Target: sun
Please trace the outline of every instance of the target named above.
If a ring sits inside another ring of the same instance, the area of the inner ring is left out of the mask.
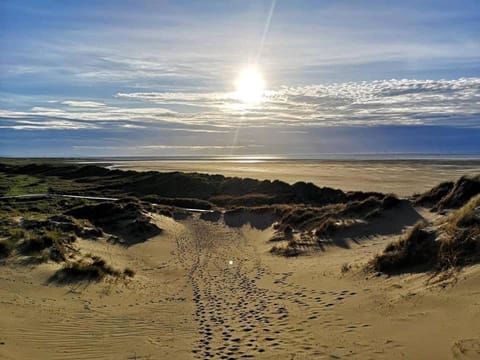
[[[260,103],[263,99],[263,95],[265,90],[265,83],[262,75],[259,69],[255,66],[250,66],[243,69],[239,74],[235,82],[235,98],[245,103],[250,104]]]

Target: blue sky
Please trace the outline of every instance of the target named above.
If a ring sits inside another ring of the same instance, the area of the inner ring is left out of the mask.
[[[0,1],[0,156],[207,155],[256,154],[305,155],[328,153],[396,152],[480,153],[480,1],[371,1],[151,1]],[[235,79],[242,68],[252,63],[257,63],[267,84],[263,102],[246,106],[233,97]]]

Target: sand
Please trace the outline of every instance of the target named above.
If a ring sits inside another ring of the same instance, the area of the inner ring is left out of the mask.
[[[394,193],[400,196],[406,196],[427,191],[441,182],[455,180],[461,176],[480,173],[480,160],[423,160],[383,161],[258,161],[168,161],[116,161],[112,163],[113,167],[127,170],[146,171],[150,170],[167,172],[171,171],[194,172],[213,174],[221,174],[226,176],[247,177],[259,179],[280,180],[290,183],[294,183],[298,181],[312,182],[317,185],[341,189],[345,191],[376,191],[386,193]]]
[[[199,220],[198,215],[180,222],[154,214],[155,221],[165,232],[143,243],[126,248],[100,241],[80,241],[81,252],[96,252],[116,267],[129,266],[137,272],[132,280],[109,281],[60,287],[45,283],[56,265],[20,266],[11,263],[3,266],[0,278],[0,297],[2,314],[0,318],[0,359],[235,359],[251,358],[259,359],[480,359],[480,266],[472,266],[445,280],[425,274],[409,274],[391,277],[363,273],[362,266],[392,238],[388,236],[374,236],[350,243],[346,248],[331,247],[322,252],[291,259],[270,255],[268,241],[273,233],[272,228],[256,230],[247,225],[238,228],[228,227],[224,223]],[[432,216],[420,209],[420,215]]]

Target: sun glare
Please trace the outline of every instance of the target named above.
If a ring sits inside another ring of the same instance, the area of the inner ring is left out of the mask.
[[[258,103],[262,101],[265,88],[265,83],[262,75],[260,71],[255,66],[251,66],[242,70],[236,80],[235,85],[236,88],[235,97],[242,102],[250,104],[254,103]]]

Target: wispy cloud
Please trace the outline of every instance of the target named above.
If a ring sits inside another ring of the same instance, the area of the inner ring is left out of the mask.
[[[480,78],[462,78],[453,80],[419,80],[411,79],[364,82],[354,82],[326,85],[313,85],[298,87],[285,87],[267,92],[263,104],[247,109],[239,107],[232,93],[117,93],[116,97],[139,100],[165,105],[174,104],[184,104],[214,109],[186,117],[185,121],[200,122],[208,118],[212,123],[218,125],[229,125],[234,118],[237,124],[246,124],[254,126],[272,126],[277,125],[300,126],[369,125],[415,124],[465,126],[478,126],[480,122],[478,116],[480,112]]]
[[[119,150],[123,152],[130,150],[135,150],[137,151],[142,149],[147,150],[184,150],[198,152],[203,151],[230,150],[248,149],[255,148],[262,148],[262,145],[160,145],[155,145],[133,146],[100,146],[78,145],[72,146],[72,149],[77,150]]]
[[[117,93],[115,106],[96,102],[71,100],[54,103],[50,107],[36,106],[24,112],[0,110],[0,118],[10,121],[10,127],[17,129],[31,129],[23,126],[20,121],[34,122],[37,127],[66,129],[69,123],[72,130],[90,127],[102,128],[119,127],[134,129],[168,125],[170,131],[213,132],[223,132],[240,127],[283,127],[296,128],[334,126],[413,125],[440,125],[470,127],[480,126],[480,78],[462,78],[453,80],[417,80],[411,79],[364,82],[352,82],[336,84],[293,87],[284,86],[267,92],[263,103],[248,107],[240,104],[231,93],[158,92],[140,93]],[[184,106],[196,107],[194,111]]]
[[[70,100],[66,100],[61,102],[63,104],[71,107],[84,108],[97,108],[105,106],[105,104],[99,102],[91,101],[80,101]]]
[[[1,119],[0,117],[0,128],[4,129],[23,130],[33,131],[36,130],[53,130],[51,129],[60,130],[75,130],[96,129],[100,128],[94,124],[88,123],[83,123],[74,121],[60,120],[53,120],[33,121],[20,119],[13,122],[9,122]]]

